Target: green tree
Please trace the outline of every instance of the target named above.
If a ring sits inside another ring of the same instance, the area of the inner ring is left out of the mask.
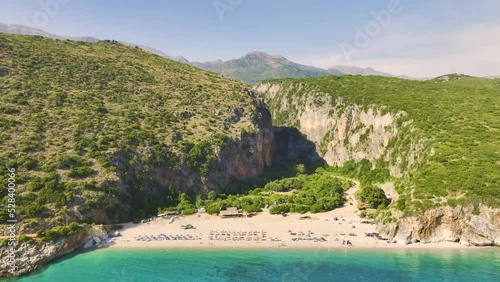
[[[212,190],[208,192],[207,196],[207,200],[211,201],[215,201],[216,200],[217,194],[214,190]]]
[[[305,165],[303,164],[298,164],[296,167],[296,174],[298,175],[300,174],[304,174],[306,172]]]
[[[387,206],[390,202],[390,201],[386,196],[384,191],[380,188],[376,186],[372,185],[367,185],[362,188],[358,194],[357,197],[359,200],[369,205],[373,208],[377,208],[382,205]]]
[[[204,204],[204,202],[201,196],[202,195],[197,195],[196,198],[195,202],[195,206],[198,208],[202,207]]]

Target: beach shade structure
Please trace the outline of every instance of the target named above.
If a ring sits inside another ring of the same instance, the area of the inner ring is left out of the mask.
[[[239,217],[240,213],[237,209],[238,208],[230,207],[225,210],[221,210],[220,212],[220,216],[223,218],[234,217]]]

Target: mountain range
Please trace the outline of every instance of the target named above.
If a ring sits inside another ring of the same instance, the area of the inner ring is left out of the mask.
[[[28,35],[41,36],[54,39],[65,40],[69,40],[89,42],[96,42],[102,39],[97,38],[89,36],[63,36],[50,33],[44,31],[40,29],[35,28],[21,25],[12,25],[0,23],[0,33],[12,34],[19,35]],[[120,43],[131,46],[136,46],[148,52],[176,61],[183,63],[189,62],[184,58],[179,56],[175,57],[170,56],[161,51],[154,48],[148,46],[125,42],[120,42]]]
[[[334,66],[328,69],[324,69],[300,64],[291,61],[280,55],[270,55],[266,53],[258,51],[254,51],[249,53],[238,59],[223,61],[219,60],[201,63],[199,62],[190,62],[191,65],[223,75],[237,78],[251,84],[255,83],[256,81],[279,78],[298,78],[317,77],[333,75],[375,75],[392,77],[393,75],[375,70],[372,68],[363,68],[352,66]]]
[[[0,254],[16,253],[16,276],[32,271],[60,256],[96,240],[93,228],[99,228],[103,238],[109,238],[103,224],[115,231],[121,222],[140,221],[166,211],[177,211],[184,217],[204,208],[207,214],[216,214],[226,207],[234,207],[247,213],[267,212],[274,214],[330,211],[347,203],[346,187],[357,187],[356,199],[360,204],[359,216],[373,218],[381,235],[401,244],[453,241],[475,246],[500,245],[500,178],[498,174],[500,117],[497,113],[500,101],[498,80],[450,74],[426,82],[374,75],[375,70],[340,66],[324,69],[297,64],[279,55],[252,52],[236,60],[195,63],[180,57],[171,57],[151,47],[89,37],[66,37],[20,26],[1,25],[3,32],[38,35],[25,36],[0,33],[0,161],[11,173],[0,173],[0,205],[7,207],[14,194],[9,183],[15,183],[16,229],[25,236],[18,236],[15,247],[10,246],[13,235],[0,237]],[[267,80],[250,87],[242,81],[220,75],[216,72],[251,82],[272,77],[322,77]],[[0,277],[11,275],[7,260],[0,260]],[[14,213],[0,208],[0,222],[8,222]],[[331,177],[333,175],[350,178],[363,183],[355,186],[350,180]],[[346,72],[362,75],[347,76]]]
[[[94,37],[88,36],[62,36],[46,32],[42,30],[36,28],[20,25],[12,25],[0,23],[0,33],[14,34],[19,35],[30,35],[41,36],[51,38],[53,39],[68,40],[91,42],[96,42],[100,40]]]
[[[333,75],[368,75],[392,77],[415,80],[425,80],[430,78],[415,78],[407,76],[395,75],[379,71],[369,67],[365,68],[354,66],[335,65],[327,69],[304,65],[293,62],[280,55],[270,55],[264,52],[258,51],[249,52],[241,58],[224,61],[220,60],[205,62],[192,62],[181,56],[171,56],[157,49],[148,46],[125,42],[120,43],[131,46],[136,46],[148,52],[182,63],[190,65],[222,75],[239,79],[249,84],[262,80],[282,78],[298,78],[317,77]],[[90,42],[95,42],[101,40],[97,38],[89,36],[63,36],[49,33],[39,29],[20,25],[10,25],[0,23],[0,33],[4,33],[22,35],[34,35],[63,40],[70,40]],[[488,78],[496,78],[500,76],[488,76]]]
[[[227,60],[227,61],[218,60],[207,62],[192,62],[181,56],[171,56],[157,49],[148,46],[125,42],[120,43],[131,46],[136,46],[148,52],[179,62],[230,77],[236,78],[251,84],[261,80],[280,78],[299,78],[316,77],[334,75],[373,75],[394,77],[394,75],[378,71],[372,68],[362,68],[354,66],[343,66],[337,65],[328,69],[324,69],[300,64],[293,62],[280,55],[272,55],[259,51],[251,52],[238,59]],[[4,33],[22,35],[34,35],[63,40],[70,40],[90,42],[95,42],[101,39],[89,36],[63,36],[49,33],[39,29],[31,27],[19,25],[10,25],[0,23],[0,33]]]

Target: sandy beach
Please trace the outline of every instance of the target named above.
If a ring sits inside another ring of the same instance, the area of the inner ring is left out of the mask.
[[[278,215],[272,215],[265,210],[252,217],[230,218],[222,218],[218,216],[205,214],[198,214],[187,216],[179,216],[174,221],[164,218],[158,218],[152,222],[137,224],[129,223],[123,224],[124,228],[120,230],[121,236],[109,240],[109,248],[116,249],[138,248],[142,249],[153,248],[163,249],[176,248],[322,248],[326,249],[335,248],[424,248],[467,249],[468,247],[457,243],[447,242],[432,244],[420,244],[404,245],[399,242],[393,243],[373,237],[367,237],[365,233],[376,232],[376,225],[369,223],[360,223],[366,219],[359,218],[357,208],[351,197],[358,187],[353,187],[346,193],[349,199],[343,207],[329,212],[317,214],[290,214],[285,217]],[[190,223],[195,229],[184,230],[180,227]],[[347,245],[347,240],[351,241],[352,245]]]
[[[366,237],[364,232],[376,232],[374,224],[361,224],[357,216],[346,217],[342,220],[334,221],[335,212],[320,214],[310,215],[311,219],[301,220],[300,217],[305,215],[291,215],[284,217],[263,213],[251,218],[220,219],[220,217],[207,215],[181,217],[169,225],[169,220],[163,219],[152,222],[140,224],[125,224],[124,229],[120,231],[122,236],[111,239],[109,248],[118,249],[137,248],[141,249],[152,248],[162,249],[175,248],[318,248],[433,248],[447,248],[467,249],[468,247],[456,243],[446,242],[434,244],[420,244],[404,245],[397,243],[392,243],[372,237]],[[159,237],[160,233],[170,237],[192,237],[192,240],[149,240],[137,241],[138,237]],[[185,230],[181,229],[181,225],[191,224],[197,229]],[[343,240],[352,242],[352,246],[343,245]],[[215,239],[216,230],[220,240]],[[266,237],[262,236],[263,230]],[[326,241],[319,240],[323,237]],[[297,238],[303,238],[300,242]],[[319,239],[315,242],[313,238]]]

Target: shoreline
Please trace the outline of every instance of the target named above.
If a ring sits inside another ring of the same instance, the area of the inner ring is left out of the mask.
[[[205,213],[186,216],[178,216],[174,219],[156,218],[152,222],[134,224],[130,223],[121,224],[125,227],[120,231],[121,236],[110,239],[105,247],[107,249],[157,249],[161,250],[182,249],[288,249],[333,250],[407,250],[412,249],[455,250],[477,250],[489,247],[481,247],[469,246],[454,242],[420,243],[405,245],[400,242],[390,242],[379,239],[375,236],[367,237],[367,233],[377,233],[377,226],[358,216],[359,211],[354,196],[360,182],[355,181],[355,185],[346,191],[347,200],[344,206],[325,213],[311,214],[289,214],[285,217],[278,215],[271,215],[266,208],[253,217],[233,218],[223,218]],[[192,225],[195,229],[182,229],[186,225]]]
[[[428,243],[426,244],[420,243],[405,245],[398,245],[390,247],[359,247],[329,246],[290,246],[288,245],[283,247],[277,246],[239,245],[235,246],[223,245],[225,246],[207,245],[176,246],[174,245],[147,245],[139,246],[135,245],[131,246],[112,246],[102,247],[94,250],[120,251],[137,250],[169,251],[171,250],[201,250],[205,251],[232,250],[236,251],[241,250],[263,250],[280,250],[303,251],[387,251],[404,251],[411,250],[434,251],[484,251],[493,250],[496,246],[467,246],[451,242],[441,242],[437,243]]]
[[[194,250],[227,250],[231,249],[252,250],[293,249],[302,250],[402,250],[473,250],[488,249],[488,247],[482,247],[468,246],[452,242],[426,243],[420,243],[405,245],[399,242],[394,243],[374,237],[368,237],[364,234],[376,232],[376,224],[361,223],[364,219],[359,218],[356,213],[345,214],[346,210],[354,209],[351,205],[337,210],[319,214],[291,214],[286,217],[278,215],[271,215],[264,211],[251,218],[233,218],[227,219],[208,214],[180,217],[172,222],[163,218],[152,222],[135,224],[131,223],[123,224],[124,228],[120,230],[121,236],[109,239],[101,249],[118,250],[173,250],[177,249]],[[195,229],[184,230],[180,227],[190,223]],[[351,242],[351,246],[344,244],[347,240]],[[305,216],[311,217],[306,219],[300,219]],[[333,220],[337,216],[337,221]]]

